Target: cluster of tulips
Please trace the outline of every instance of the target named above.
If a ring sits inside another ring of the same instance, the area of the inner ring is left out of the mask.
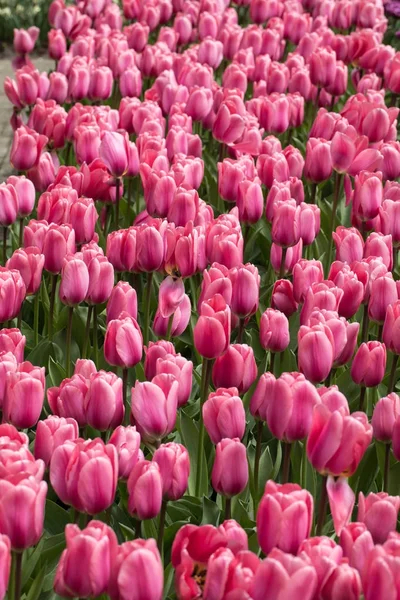
[[[13,107],[11,161],[16,173],[0,184],[0,219],[3,263],[0,272],[0,599],[108,598],[112,600],[298,600],[400,600],[400,533],[396,532],[400,501],[400,396],[395,392],[400,368],[400,143],[396,141],[400,82],[400,52],[383,42],[388,24],[383,0],[240,0],[232,7],[227,0],[122,0],[122,8],[111,0],[52,1],[49,11],[48,53],[56,63],[52,73],[40,73],[30,58],[39,30],[14,30],[15,77],[4,79],[4,90]]]

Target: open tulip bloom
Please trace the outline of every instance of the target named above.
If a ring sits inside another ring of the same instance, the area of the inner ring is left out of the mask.
[[[4,92],[12,109],[9,131],[11,175],[0,183],[0,600],[69,598],[123,600],[362,600],[400,599],[399,467],[400,455],[400,143],[397,139],[400,87],[400,49],[396,40],[400,10],[396,0],[258,0],[216,1],[146,0],[52,0],[48,8],[50,73],[35,68],[35,50],[45,33],[31,23],[12,32],[14,74],[3,79]]]

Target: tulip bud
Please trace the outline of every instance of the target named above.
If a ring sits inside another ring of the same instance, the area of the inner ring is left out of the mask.
[[[159,464],[145,460],[137,462],[130,475],[127,484],[129,497],[128,500],[128,511],[138,519],[142,520],[155,518],[159,513],[161,509],[163,490],[163,484]]]
[[[36,428],[35,447],[34,451],[36,459],[42,459],[47,467],[49,466],[53,451],[68,440],[73,441],[79,437],[79,430],[78,423],[72,418],[64,418],[51,415],[44,420],[39,421]]]
[[[366,497],[361,491],[359,496],[357,520],[366,524],[367,527],[371,534],[375,544],[383,544],[387,539],[391,531],[396,531],[397,518],[400,507],[400,496],[390,496],[386,492],[373,493],[369,493]]]
[[[74,306],[80,304],[86,297],[89,286],[89,275],[87,266],[83,260],[72,255],[66,257],[61,273],[61,282],[59,292],[60,298],[63,303],[69,306]]]
[[[347,228],[340,225],[332,235],[336,248],[336,260],[349,263],[350,264],[356,261],[359,261],[363,259],[364,243],[361,234],[355,227]]]
[[[163,497],[167,500],[177,500],[183,496],[187,489],[190,470],[190,464],[189,455],[187,449],[180,444],[173,443],[162,444],[155,452],[152,461],[158,464],[161,476]]]
[[[260,339],[262,347],[266,350],[273,352],[283,352],[289,344],[290,340],[288,319],[284,314],[278,310],[272,309],[267,309],[263,314],[260,321]]]
[[[15,372],[11,372],[7,374],[5,394],[5,398],[3,408],[4,420],[11,423],[15,426],[23,429],[33,427],[37,422],[43,407],[45,380],[45,368],[34,367],[31,363],[26,362],[20,364]]]
[[[217,444],[216,449],[216,453],[211,478],[213,487],[216,492],[229,498],[242,492],[245,488],[248,482],[248,465],[246,453],[246,447],[242,444],[238,438],[230,439],[226,438]],[[235,465],[234,471],[229,465]]]
[[[237,388],[219,388],[215,392],[211,393],[204,404],[202,409],[204,424],[207,431],[213,444],[217,444],[224,438],[236,438],[241,439],[245,431],[245,412],[242,400],[239,398]]]
[[[351,377],[355,383],[368,387],[374,387],[380,383],[384,376],[386,368],[386,349],[385,345],[377,341],[371,341],[366,343],[362,343],[358,349],[352,363],[351,370]]]
[[[298,362],[299,370],[310,380],[315,383],[323,381],[329,374],[333,365],[334,355],[334,342],[332,334],[329,328],[323,325],[317,325],[310,327],[304,326],[300,327],[298,334]]]
[[[230,305],[232,312],[241,318],[248,317],[256,312],[258,307],[260,279],[257,268],[250,264],[240,267],[231,269],[229,273],[229,278],[232,284],[232,295]]]
[[[281,279],[276,281],[273,288],[271,300],[271,307],[277,309],[283,313],[289,318],[293,313],[297,311],[298,305],[295,299],[294,295],[293,284],[289,280],[285,279]]]
[[[128,426],[127,427],[119,426],[114,431],[109,439],[109,443],[115,446],[118,454],[119,476],[120,479],[127,480],[135,465],[140,461],[144,459],[143,453],[140,448],[141,438],[139,433],[136,429],[136,427]]]
[[[143,382],[137,381],[135,386],[132,390],[131,403],[131,420],[136,426],[141,435],[143,440],[152,443],[157,440],[161,440],[173,430],[176,422],[179,384],[175,377],[169,374],[161,374],[155,376],[151,382]]]
[[[113,320],[108,323],[104,343],[104,355],[106,360],[110,365],[119,366],[123,368],[129,368],[135,366],[141,359],[143,351],[143,340],[141,330],[135,319],[122,313],[121,318]]]
[[[201,355],[208,359],[212,359],[217,357],[223,353],[228,347],[230,338],[231,324],[231,317],[230,310],[221,294],[216,294],[212,299],[203,302],[200,308],[200,316],[194,328],[194,343],[197,350]]]
[[[227,351],[216,359],[214,365],[212,373],[213,382],[216,387],[233,387],[238,388],[240,394],[244,393],[249,389],[256,378],[257,374],[257,369],[253,349],[245,344],[234,344],[227,347]]]
[[[106,309],[107,319],[107,324],[111,321],[119,318],[119,317],[122,312],[126,313],[137,321],[137,294],[135,289],[131,287],[129,283],[121,281],[120,280],[114,288],[113,288],[108,300]]]
[[[397,418],[400,414],[400,399],[398,395],[394,393],[391,393],[387,396],[379,399],[374,408],[371,424],[372,424],[374,437],[383,442],[391,442],[392,438],[394,425]]]

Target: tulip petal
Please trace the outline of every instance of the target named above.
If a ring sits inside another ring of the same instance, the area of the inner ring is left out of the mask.
[[[335,481],[333,477],[329,476],[327,482],[327,492],[336,535],[339,536],[343,528],[347,525],[350,520],[355,501],[355,495],[348,483],[347,478],[339,478]]]

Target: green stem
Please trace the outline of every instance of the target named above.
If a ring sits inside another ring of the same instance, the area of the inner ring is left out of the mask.
[[[148,345],[149,337],[150,310],[150,306],[152,290],[153,278],[153,272],[149,272],[148,275],[146,288],[145,292],[144,307],[144,329],[143,333],[144,339],[144,345],[146,346]]]
[[[399,355],[395,354],[394,353],[392,360],[391,370],[390,373],[388,387],[388,394],[392,392],[393,392],[394,389],[396,384],[396,372]]]
[[[383,491],[388,493],[389,483],[390,460],[391,443],[386,443],[385,448],[385,457],[384,468],[383,487]]]
[[[111,204],[107,204],[106,207],[106,211],[104,227],[104,238],[106,243],[108,235],[110,220],[111,220],[110,215],[112,208],[111,209]]]
[[[21,552],[13,551],[13,559],[15,562],[15,579],[14,596],[14,600],[20,600],[21,595],[22,581],[22,561],[23,553]]]
[[[383,324],[379,325],[378,327],[377,340],[381,342],[382,340],[383,328]]]
[[[327,277],[331,264],[331,259],[333,247],[333,239],[332,235],[334,230],[335,220],[337,210],[340,197],[340,192],[342,180],[342,174],[335,172],[335,183],[333,200],[331,217],[330,226],[329,249],[328,250],[326,266],[326,275]]]
[[[368,340],[369,318],[368,309],[368,304],[364,304],[363,317],[361,340],[362,344]]]
[[[275,359],[276,353],[271,351],[270,354],[270,360],[269,369],[270,373],[274,374],[274,369]]]
[[[22,306],[18,314],[17,321],[17,328],[20,329],[21,329],[22,319]]]
[[[254,487],[255,491],[254,504],[254,515],[256,515],[258,502],[258,495],[259,473],[259,467],[261,455],[262,439],[264,424],[262,420],[257,421],[256,438],[256,445],[254,467]]]
[[[116,180],[116,201],[115,216],[115,220],[116,230],[120,229],[119,228],[119,219],[120,199],[120,181],[118,177]]]
[[[71,371],[71,352],[72,330],[73,312],[74,308],[72,306],[68,308],[67,336],[66,343],[66,354],[65,363],[66,377],[69,378]]]
[[[285,264],[287,249],[286,247],[282,247],[282,252],[280,266],[279,272],[278,279],[282,279],[284,275],[285,271]]]
[[[35,348],[38,344],[39,340],[39,301],[40,303],[39,291],[35,294],[34,301],[34,342]]]
[[[199,424],[198,450],[197,455],[197,467],[195,489],[195,496],[199,497],[200,493],[201,475],[203,467],[204,444],[205,432],[202,411],[203,405],[207,398],[212,369],[212,361],[203,357],[201,394],[200,401]]]
[[[135,538],[137,539],[141,537],[141,521],[137,519],[136,521],[135,519]]]
[[[94,306],[93,311],[93,341],[94,361],[97,368],[98,364],[98,335],[97,337],[98,331],[97,332],[98,327],[97,310],[97,306]]]
[[[87,349],[89,341],[90,331],[90,326],[92,317],[93,307],[92,305],[89,305],[88,309],[86,322],[85,333],[83,344],[82,353],[82,358],[86,359],[87,357]]]
[[[366,391],[367,388],[365,386],[361,386],[359,400],[359,411],[363,411],[364,409],[364,403],[365,399]]]
[[[3,227],[3,264],[5,267],[7,260],[7,238],[8,228],[4,226]]]
[[[317,185],[316,183],[312,183],[311,186],[310,198],[310,202],[311,204],[315,204],[316,203]]]
[[[231,498],[226,497],[225,500],[225,512],[224,519],[226,520],[230,520],[231,518],[231,506],[232,502]]]
[[[50,297],[49,320],[48,328],[49,338],[51,342],[53,338],[54,320],[54,314],[55,302],[57,283],[58,278],[58,274],[51,274],[51,286]]]
[[[21,217],[19,220],[19,247],[22,247],[23,245],[23,240],[24,222],[24,217]]]
[[[123,402],[125,409],[125,425],[129,425],[129,408],[127,400],[128,377],[128,370],[127,368],[123,368],[122,372],[123,388]]]
[[[243,336],[245,323],[244,319],[240,318],[238,328],[237,343],[241,345]]]
[[[163,547],[164,535],[165,525],[167,506],[167,502],[165,499],[162,503],[162,505],[159,520],[159,525],[157,543],[158,547],[161,557],[163,556]]]
[[[325,522],[327,503],[327,490],[326,486],[327,480],[327,476],[322,476],[321,494],[320,497],[319,508],[318,519],[316,529],[316,536],[321,536]]]
[[[288,483],[289,479],[290,471],[290,461],[291,447],[291,443],[285,442],[284,445],[284,457],[283,466],[282,479],[282,483]]]

